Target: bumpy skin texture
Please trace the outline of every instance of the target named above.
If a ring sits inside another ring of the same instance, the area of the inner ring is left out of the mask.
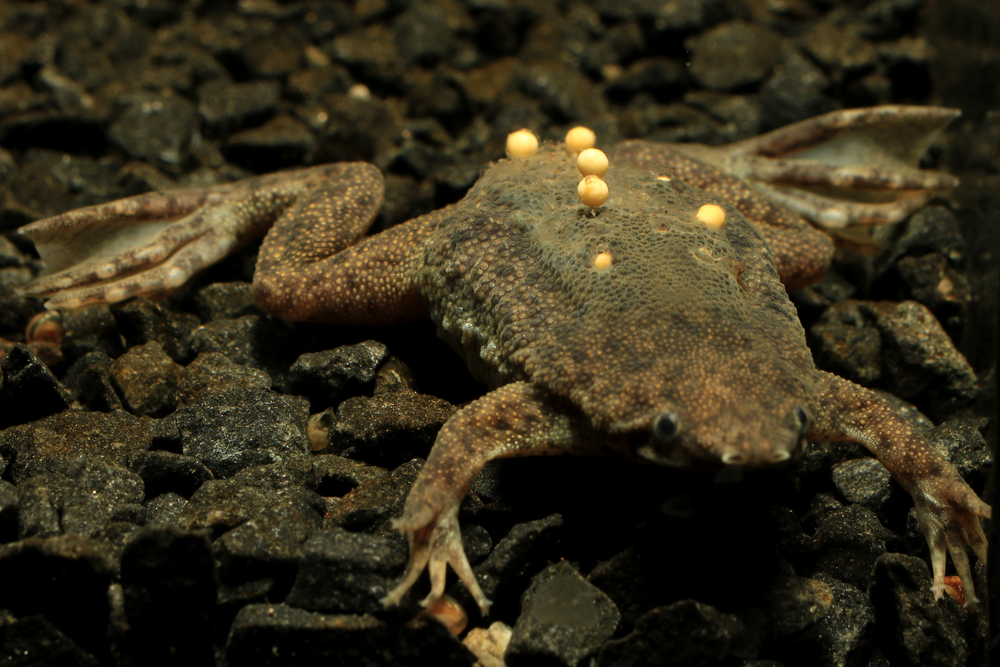
[[[485,613],[489,606],[464,555],[457,519],[459,505],[486,461],[501,457],[570,453],[624,455],[643,462],[682,467],[767,466],[798,457],[810,437],[863,442],[912,495],[933,556],[935,594],[942,593],[945,556],[950,551],[968,592],[973,589],[966,551],[968,545],[984,560],[986,544],[979,520],[991,511],[927,442],[874,393],[814,368],[801,326],[783,285],[801,286],[820,277],[829,264],[833,245],[801,219],[760,197],[745,183],[683,155],[669,146],[628,142],[611,153],[610,199],[596,210],[580,203],[575,194],[579,177],[573,157],[561,146],[546,145],[534,157],[503,160],[491,167],[462,202],[357,242],[378,211],[383,187],[379,173],[368,164],[331,165],[250,180],[186,198],[237,212],[234,233],[275,223],[264,244],[254,283],[258,301],[268,312],[291,319],[345,323],[386,323],[429,315],[477,376],[497,389],[461,409],[444,426],[395,526],[410,539],[411,559],[403,579],[384,601],[397,604],[426,567],[432,580],[428,604],[443,595],[447,564],[453,567]],[[53,295],[57,307],[76,306],[140,291],[145,266],[101,284],[87,277],[116,272],[88,265],[39,281],[35,292]],[[72,217],[77,221],[118,220],[129,206],[150,218],[158,205],[173,218],[182,198],[148,195],[37,223],[43,237]],[[726,222],[716,230],[699,221],[698,210],[707,203],[723,207]],[[195,228],[198,217],[216,215],[199,204],[179,224]],[[135,264],[125,249],[112,268]],[[610,266],[595,262],[596,256],[610,254]],[[73,272],[88,279],[73,284]]]

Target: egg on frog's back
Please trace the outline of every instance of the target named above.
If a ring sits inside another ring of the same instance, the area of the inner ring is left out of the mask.
[[[605,179],[611,192],[607,201],[600,207],[585,206],[575,195],[580,176],[573,156],[561,147],[547,147],[532,157],[500,161],[485,174],[470,195],[481,201],[477,209],[489,215],[490,237],[503,247],[494,251],[529,270],[539,290],[560,289],[580,309],[601,318],[661,316],[665,308],[682,307],[687,301],[705,305],[705,296],[714,295],[731,306],[738,304],[741,291],[734,274],[742,260],[736,257],[728,236],[757,237],[746,221],[732,207],[719,208],[720,202],[703,191],[625,161],[613,161]],[[713,228],[698,219],[699,212],[707,203],[722,211],[726,222]],[[491,243],[478,234],[480,253]]]

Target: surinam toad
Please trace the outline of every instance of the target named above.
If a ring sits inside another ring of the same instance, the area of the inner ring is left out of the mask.
[[[48,298],[48,308],[66,309],[171,291],[196,272],[266,232],[254,279],[255,298],[268,313],[294,320],[352,324],[386,324],[430,316],[443,336],[493,390],[461,409],[444,425],[395,525],[410,538],[410,560],[404,576],[384,602],[396,604],[427,568],[432,586],[425,604],[441,598],[450,564],[485,613],[489,606],[463,551],[458,522],[458,507],[485,463],[493,458],[554,454],[620,454],[644,463],[686,468],[753,468],[783,464],[801,455],[809,440],[849,440],[866,446],[912,496],[931,553],[934,594],[941,597],[949,552],[974,606],[967,546],[983,561],[987,544],[979,521],[991,511],[934,448],[878,395],[834,375],[816,369],[787,291],[816,282],[830,265],[833,242],[799,217],[802,213],[828,228],[895,221],[955,184],[951,176],[914,167],[935,134],[957,114],[944,108],[882,107],[832,113],[725,148],[626,142],[610,150],[606,202],[591,207],[577,199],[577,156],[564,145],[545,144],[533,155],[501,160],[490,167],[462,201],[371,237],[363,235],[380,209],[384,183],[376,167],[361,163],[340,163],[258,177],[219,187],[154,193],[59,215],[24,227],[52,272],[29,286],[26,292]]]

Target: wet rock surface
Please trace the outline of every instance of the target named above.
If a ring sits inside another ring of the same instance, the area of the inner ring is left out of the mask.
[[[983,143],[1000,137],[992,102],[976,97],[997,78],[964,26],[988,23],[975,0],[761,3],[723,0],[556,2],[93,2],[13,0],[0,6],[0,232],[0,462],[0,663],[28,654],[42,664],[139,666],[168,655],[191,665],[471,665],[474,655],[416,603],[428,590],[422,579],[398,609],[384,610],[378,600],[398,581],[407,560],[407,542],[391,527],[442,423],[482,392],[428,324],[380,330],[285,323],[265,315],[252,301],[253,243],[161,302],[138,299],[63,315],[61,342],[47,348],[25,338],[25,326],[42,305],[15,292],[42,269],[30,246],[12,230],[36,218],[155,189],[208,185],[286,167],[350,160],[370,160],[387,174],[387,201],[374,227],[382,229],[460,199],[486,163],[502,155],[507,133],[525,126],[552,140],[577,123],[595,128],[603,147],[625,138],[732,142],[835,108],[893,102],[962,106],[966,117],[928,156],[964,179],[960,189],[874,239],[878,252],[846,243],[829,278],[794,297],[819,365],[911,403],[898,403],[978,491],[984,488],[990,462],[981,407],[996,398],[988,343],[995,310],[996,153]],[[460,511],[465,549],[493,610],[483,619],[461,584],[448,590],[470,616],[470,630],[501,621],[515,631],[482,653],[515,664],[891,665],[985,665],[983,620],[950,599],[933,601],[924,545],[905,493],[860,446],[816,442],[790,470],[723,483],[701,473],[645,470],[626,461],[543,459],[491,463]],[[307,416],[330,409],[328,447],[316,450],[307,436]]]

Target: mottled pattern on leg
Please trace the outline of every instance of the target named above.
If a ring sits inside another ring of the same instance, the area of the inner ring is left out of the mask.
[[[982,562],[986,561],[987,542],[979,519],[991,517],[991,508],[978,497],[950,464],[908,423],[883,399],[869,390],[831,374],[820,372],[819,411],[809,435],[810,439],[856,441],[866,446],[913,498],[918,519],[929,546],[933,569],[933,590],[937,599],[943,595],[946,555],[950,553],[967,592],[967,606],[974,607],[977,602],[966,549],[970,546]]]

